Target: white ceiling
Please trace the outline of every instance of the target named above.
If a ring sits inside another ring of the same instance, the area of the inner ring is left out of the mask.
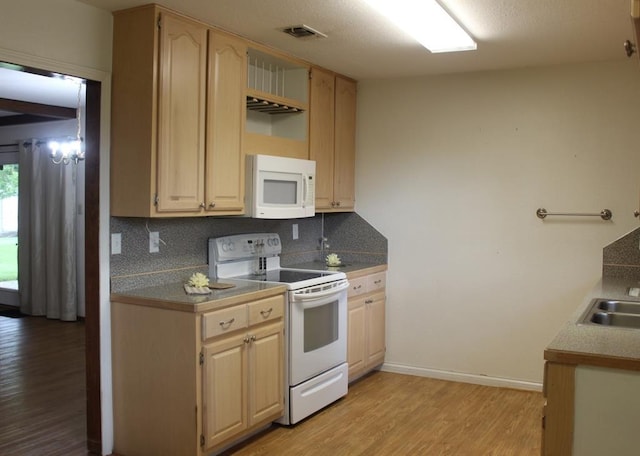
[[[0,98],[57,106],[75,108],[78,103],[78,83],[70,80],[56,77],[50,77],[18,71],[7,68],[0,68]],[[16,113],[0,110],[0,117],[13,115]]]
[[[627,39],[631,39],[630,0],[439,0],[465,27],[479,44],[477,51],[433,55],[375,12],[362,0],[161,0],[163,5],[222,28],[274,47],[356,79],[387,78],[489,70],[592,61],[626,59],[622,44]],[[299,40],[280,32],[285,26],[305,24],[326,34],[328,38]],[[149,3],[149,0],[79,0],[85,3],[111,11]]]
[[[478,43],[478,50],[443,54],[432,54],[375,12],[362,0],[161,0],[164,6],[281,50],[356,79],[391,78],[515,68],[557,64],[626,59],[622,44],[633,36],[630,18],[630,0],[439,0],[465,27]],[[66,81],[0,69],[0,97],[71,107],[77,102],[77,91]],[[84,3],[110,11],[146,4],[150,0],[78,0]],[[328,38],[296,39],[281,32],[285,26],[305,24],[326,34]]]

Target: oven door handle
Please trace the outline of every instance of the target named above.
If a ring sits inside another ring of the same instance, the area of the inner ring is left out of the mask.
[[[295,291],[292,293],[294,301],[311,301],[320,299],[330,295],[337,294],[345,290],[349,287],[349,282],[345,280],[344,282],[334,288],[329,289],[329,290],[312,293],[305,293],[301,291]],[[308,305],[308,304],[304,307],[313,307],[313,305]]]

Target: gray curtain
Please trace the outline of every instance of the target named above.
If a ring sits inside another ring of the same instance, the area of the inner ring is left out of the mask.
[[[76,320],[78,307],[76,257],[76,221],[75,217],[76,195],[76,165],[53,164],[49,157],[49,151],[45,142],[37,140],[21,142],[19,158],[18,263],[18,276],[21,313],[68,321]]]

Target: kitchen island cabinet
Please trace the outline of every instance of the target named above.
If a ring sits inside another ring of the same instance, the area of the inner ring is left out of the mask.
[[[114,13],[113,77],[111,163],[111,215],[119,216],[162,217],[244,213],[241,149],[241,135],[244,119],[243,91],[246,79],[246,46],[239,38],[209,29],[206,25],[156,5],[149,5]]]
[[[636,392],[640,386],[640,330],[581,324],[581,318],[593,298],[621,299],[630,300],[626,292],[631,285],[638,286],[636,280],[605,278],[589,295],[545,351],[544,394],[546,401],[543,413],[542,454],[546,456],[591,456],[606,454],[621,456],[636,456],[640,441],[635,424],[640,420],[640,401]]]
[[[219,303],[213,298],[195,297],[191,306],[186,298],[176,301],[123,294],[112,296],[112,337],[115,452],[125,455],[145,454],[162,455],[206,455],[279,418],[283,413],[284,385],[284,350],[283,343],[284,287],[266,287],[254,292],[223,293]]]
[[[314,66],[311,73],[310,130],[309,158],[316,161],[316,212],[346,212],[354,210],[355,198],[355,133],[357,85],[354,81]]]
[[[371,273],[354,273],[348,275],[350,286],[348,294],[348,324],[347,359],[349,366],[349,380],[352,381],[378,367],[383,363],[386,350],[385,327],[385,306],[386,300],[385,293],[386,271]]]

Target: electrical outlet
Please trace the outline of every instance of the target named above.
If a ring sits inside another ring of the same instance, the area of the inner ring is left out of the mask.
[[[112,233],[111,238],[111,254],[114,255],[121,254],[121,233]]]
[[[149,252],[151,253],[155,253],[159,252],[159,245],[160,243],[159,232],[149,232]]]
[[[297,240],[299,237],[298,224],[294,223],[293,225],[292,223],[292,234],[293,240]]]

